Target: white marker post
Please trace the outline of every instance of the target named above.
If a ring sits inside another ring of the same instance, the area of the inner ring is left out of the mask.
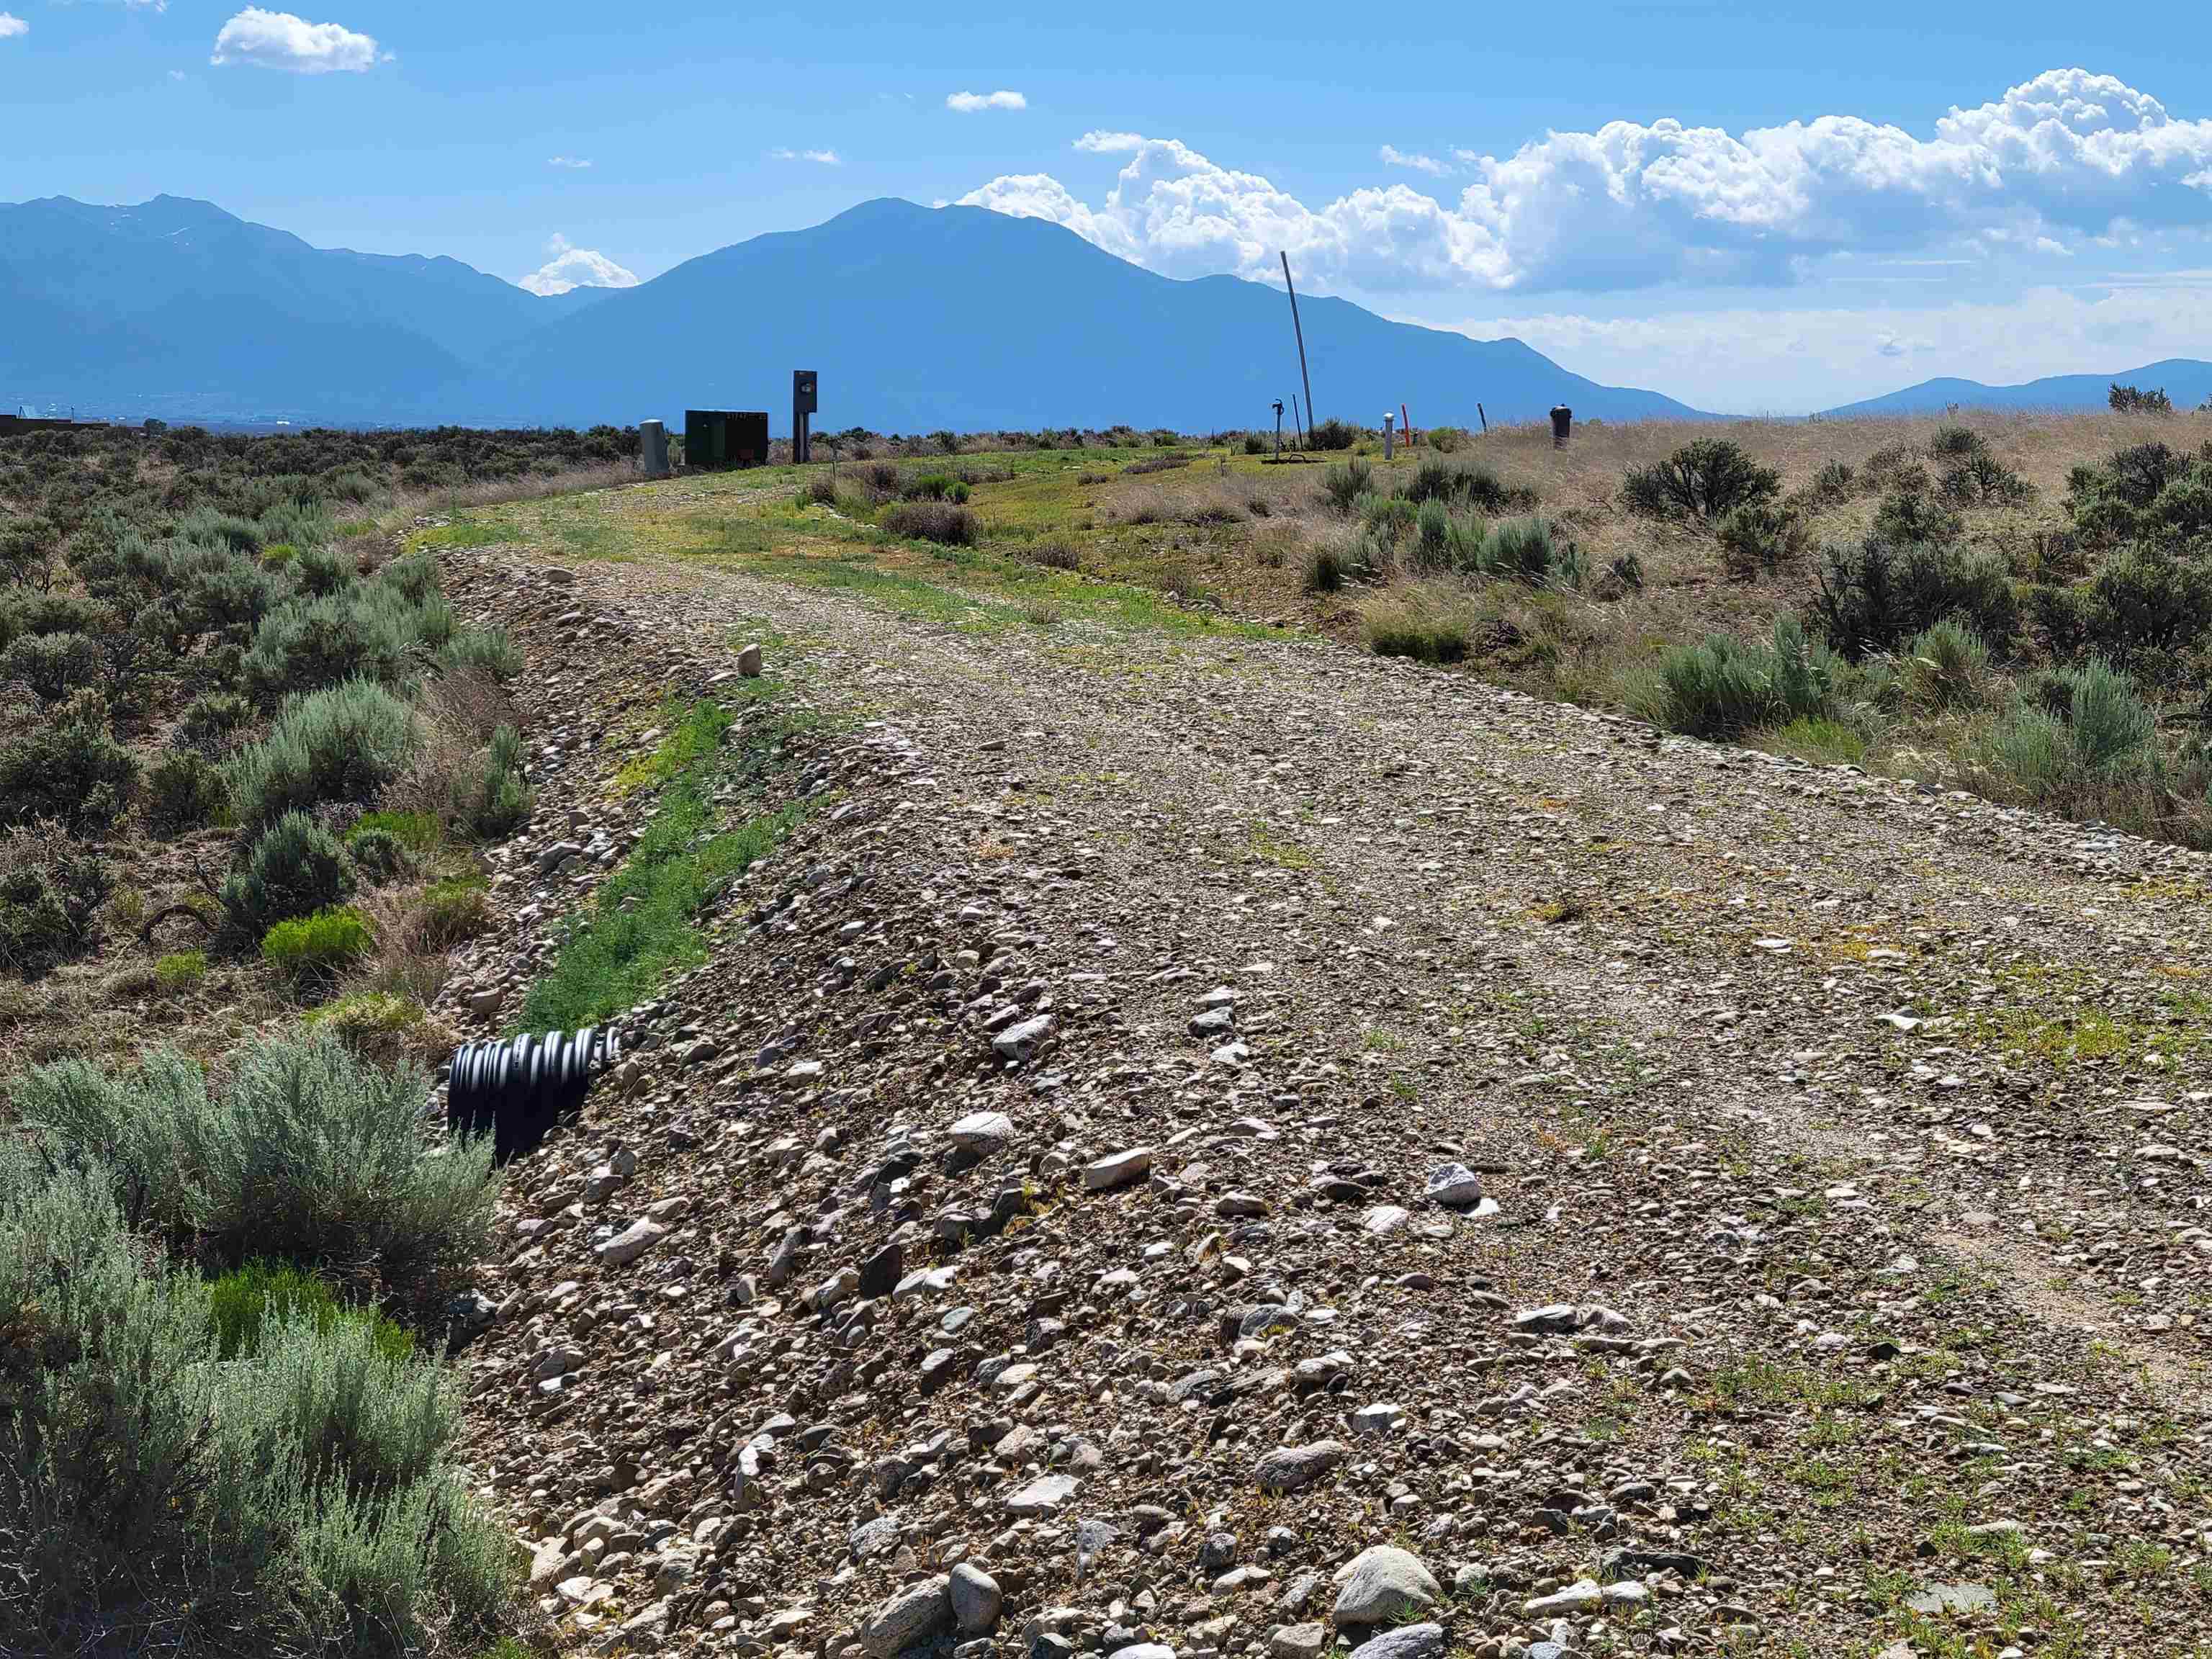
[[[1385,444],[1385,457],[1386,462],[1391,459],[1394,452],[1394,423],[1396,416],[1394,412],[1386,412],[1383,420],[1383,434]]]

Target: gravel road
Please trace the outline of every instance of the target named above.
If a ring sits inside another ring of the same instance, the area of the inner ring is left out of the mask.
[[[667,692],[696,693],[761,635],[786,697],[828,716],[795,758],[803,825],[713,919],[714,957],[630,1020],[633,1062],[511,1180],[508,1250],[467,1368],[479,1474],[537,1550],[536,1595],[577,1650],[873,1655],[934,1639],[970,1658],[1163,1645],[1182,1659],[1382,1642],[1366,1659],[1616,1652],[2192,1654],[2211,1625],[2212,1006],[2204,858],[1893,781],[1713,746],[1310,640],[1183,639],[1026,625],[978,632],[691,562],[599,563],[558,573],[503,548],[448,557],[456,603],[521,636],[542,805],[495,888],[507,923],[458,976],[453,1018],[515,993],[649,806],[605,783]],[[565,839],[582,855],[541,875],[539,854]]]

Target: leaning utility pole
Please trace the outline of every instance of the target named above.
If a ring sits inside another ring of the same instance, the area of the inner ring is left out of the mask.
[[[1308,429],[1311,428],[1316,411],[1312,398],[1296,296],[1285,251],[1280,254],[1293,319],[1300,360],[1302,381],[1304,385]]]

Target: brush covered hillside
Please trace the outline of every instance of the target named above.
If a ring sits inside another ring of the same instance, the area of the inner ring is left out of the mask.
[[[1302,394],[1288,304],[1279,290],[1226,276],[1176,282],[1131,265],[1056,226],[962,206],[933,210],[883,198],[805,230],[758,237],[694,260],[514,345],[459,399],[474,415],[568,422],[610,410],[678,419],[685,406],[766,407],[781,431],[793,367],[820,371],[823,429],[857,423],[898,431],[1087,427],[1109,420],[1205,431],[1267,425],[1273,401]],[[1478,400],[1492,420],[1531,420],[1561,401],[1583,416],[1624,421],[1692,412],[1658,393],[1603,386],[1567,372],[1518,341],[1486,342],[1385,320],[1342,300],[1303,297],[1300,304],[1315,398],[1324,414],[1373,422],[1405,403],[1418,422],[1476,424]]]
[[[453,260],[327,251],[202,203],[165,196],[133,208],[93,207],[59,198],[0,208],[0,403],[29,400],[118,415],[219,418],[281,413],[349,424],[588,425],[681,419],[686,407],[763,408],[786,429],[791,369],[811,366],[823,374],[820,428],[996,430],[1102,426],[1117,421],[1185,430],[1261,426],[1301,388],[1288,309],[1280,291],[1227,277],[1174,282],[1115,258],[1059,227],[975,210],[872,201],[811,228],[757,237],[692,260],[638,288],[539,297]],[[1403,402],[1421,423],[1530,418],[1563,400],[1584,418],[1631,419],[1691,412],[1656,393],[1597,386],[1512,340],[1491,342],[1386,321],[1340,300],[1307,298],[1303,315],[1315,393],[1326,414],[1373,422]]]

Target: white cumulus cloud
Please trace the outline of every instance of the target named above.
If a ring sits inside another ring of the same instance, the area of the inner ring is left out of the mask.
[[[1395,146],[1386,143],[1380,147],[1377,158],[1387,165],[1405,167],[1438,176],[1450,171],[1443,162],[1425,154],[1401,152]]]
[[[7,12],[0,12],[0,40],[22,36],[29,33],[28,22]]]
[[[788,148],[778,148],[769,152],[770,159],[781,161],[802,161],[830,167],[842,166],[842,158],[832,149],[813,149],[797,150]]]
[[[548,158],[547,166],[556,169],[576,171],[591,169],[593,165],[592,160],[564,155],[556,155]]]
[[[562,294],[580,287],[622,289],[637,286],[641,279],[634,273],[599,252],[575,247],[565,236],[556,234],[547,241],[548,262],[520,279],[518,286],[544,297]]]
[[[1475,338],[1515,337],[1606,383],[1656,386],[1701,409],[1733,413],[1803,413],[1889,391],[1928,378],[1954,374],[1990,384],[2017,383],[2057,373],[2112,373],[2172,355],[2175,340],[2202,339],[2212,324],[2212,270],[2165,273],[2111,284],[2102,295],[2035,287],[2010,300],[1917,307],[1877,303],[1861,308],[1738,307],[1618,318],[1550,313],[1500,316],[1460,327]]]
[[[969,113],[994,109],[1019,111],[1027,108],[1026,98],[1019,92],[1002,89],[985,94],[963,90],[948,95],[945,102],[947,108],[958,112]]]
[[[2120,240],[2151,231],[2196,231],[2212,216],[2212,118],[2178,118],[2151,94],[2081,69],[2051,70],[1976,107],[1952,107],[1926,136],[1842,114],[1735,133],[1668,120],[1609,123],[1591,132],[1549,132],[1505,156],[1455,151],[1469,180],[1454,198],[1438,199],[1403,185],[1366,185],[1324,204],[1308,204],[1261,175],[1224,167],[1174,139],[1095,131],[1075,141],[1078,149],[1130,157],[1103,202],[1087,204],[1048,174],[1003,175],[962,198],[965,203],[1059,222],[1121,256],[1174,276],[1227,271],[1263,277],[1281,248],[1318,283],[1376,290],[1467,288],[1498,291],[1625,289],[1670,281],[1705,285],[1784,285],[1801,280],[1813,263],[1842,252],[2020,245],[2075,237]],[[1385,163],[1442,172],[1443,163],[1383,148]]]
[[[214,64],[247,64],[301,74],[361,73],[389,58],[373,37],[334,22],[312,23],[295,15],[250,6],[230,17],[218,33],[210,63]]]

